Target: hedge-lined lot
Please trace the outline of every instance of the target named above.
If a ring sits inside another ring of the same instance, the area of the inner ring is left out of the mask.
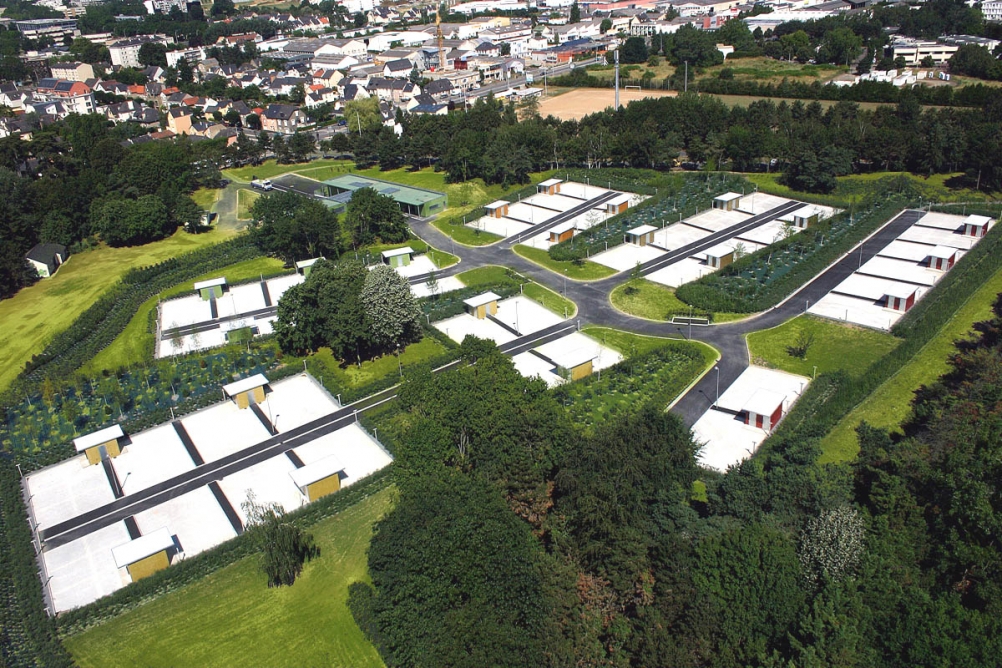
[[[676,292],[678,298],[699,310],[717,312],[751,313],[765,310],[777,304],[890,219],[913,201],[908,193],[890,193],[875,198],[859,211],[841,213],[817,225],[740,259],[721,270],[679,287]]]

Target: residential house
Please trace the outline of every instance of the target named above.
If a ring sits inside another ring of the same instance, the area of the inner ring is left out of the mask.
[[[168,128],[177,135],[184,134],[190,134],[192,130],[193,114],[191,109],[186,106],[177,106],[170,109],[167,113],[167,124]]]
[[[47,78],[41,80],[36,89],[40,100],[51,100],[58,99],[63,105],[67,113],[87,114],[94,113],[96,108],[92,89],[84,83],[80,82]]]
[[[387,62],[383,68],[382,75],[386,78],[408,78],[416,66],[410,60],[402,59]]]
[[[261,117],[262,129],[267,131],[285,134],[292,134],[302,125],[306,122],[306,118],[302,111],[294,105],[280,104],[270,104],[265,110]]]

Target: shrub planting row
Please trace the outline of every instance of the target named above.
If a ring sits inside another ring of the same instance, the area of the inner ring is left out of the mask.
[[[129,270],[118,284],[107,292],[80,316],[68,329],[56,336],[42,352],[32,357],[12,386],[11,391],[17,396],[28,393],[45,379],[66,379],[115,340],[134,316],[143,302],[168,288],[217,268],[260,256],[260,251],[246,235],[151,266]],[[4,395],[0,403],[6,403],[9,397]]]
[[[9,459],[0,456],[0,603],[0,666],[31,666],[60,667],[72,665],[71,659],[59,641],[54,620],[46,614],[38,567],[17,470]]]
[[[247,556],[254,554],[256,549],[253,537],[243,534],[212,549],[177,563],[151,576],[129,585],[112,594],[90,604],[62,614],[57,621],[59,633],[63,637],[74,635],[201,579]],[[387,487],[391,481],[391,465],[337,492],[288,513],[286,517],[298,526],[306,528],[339,513]],[[267,586],[263,572],[259,583],[262,588]]]
[[[438,321],[462,314],[465,310],[464,300],[488,292],[494,292],[502,298],[507,298],[518,294],[520,289],[517,281],[513,280],[509,282],[497,282],[465,287],[438,295],[433,298],[427,298],[420,300],[419,305],[426,319],[426,323]]]
[[[851,215],[846,212],[739,259],[719,272],[706,275],[696,281],[680,286],[675,293],[679,299],[699,310],[721,312],[748,313],[762,311],[774,306],[791,294],[914,201],[911,193],[894,193],[884,195],[865,204],[862,210]]]

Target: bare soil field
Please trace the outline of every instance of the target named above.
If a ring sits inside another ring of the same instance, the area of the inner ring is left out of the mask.
[[[615,89],[578,88],[563,94],[543,100],[539,106],[539,114],[544,117],[552,115],[562,120],[577,120],[589,114],[597,112],[613,106],[615,98]],[[620,89],[620,103],[624,105],[636,100],[652,97],[674,96],[678,94],[674,91],[652,90]]]

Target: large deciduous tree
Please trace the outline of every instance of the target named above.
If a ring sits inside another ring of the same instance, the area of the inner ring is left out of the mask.
[[[364,246],[379,241],[390,243],[405,241],[410,234],[405,219],[396,202],[391,197],[382,195],[372,188],[360,188],[354,192],[348,204],[344,222],[353,243],[357,246]]]
[[[361,292],[361,299],[370,328],[372,344],[386,349],[394,349],[420,337],[420,311],[414,298],[407,280],[392,268],[382,265],[370,271],[366,277]]]
[[[257,199],[251,207],[251,214],[255,222],[252,231],[255,241],[263,251],[281,258],[288,264],[301,260],[322,256],[332,259],[338,257],[342,250],[341,233],[336,214],[322,203],[288,191],[264,196]]]

